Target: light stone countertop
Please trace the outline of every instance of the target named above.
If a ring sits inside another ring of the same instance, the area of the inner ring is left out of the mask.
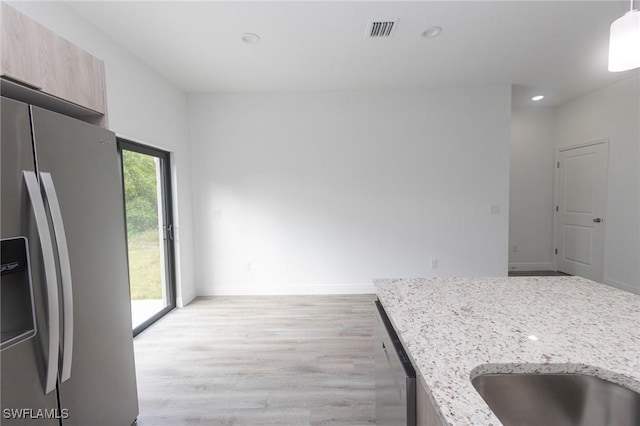
[[[615,382],[640,392],[640,296],[577,277],[510,277],[506,278],[442,278],[384,279],[374,280],[379,298],[412,360],[415,368],[430,390],[433,401],[438,408],[444,424],[455,426],[471,425],[475,426],[502,425],[472,385],[471,379],[485,373],[533,372],[554,373],[585,373]]]

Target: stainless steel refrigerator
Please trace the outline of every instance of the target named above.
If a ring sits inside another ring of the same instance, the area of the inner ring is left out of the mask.
[[[0,227],[2,267],[0,286],[2,341],[0,348],[2,425],[129,426],[135,422],[138,412],[129,293],[122,178],[115,137],[112,132],[53,112],[2,97],[1,103],[1,180]]]

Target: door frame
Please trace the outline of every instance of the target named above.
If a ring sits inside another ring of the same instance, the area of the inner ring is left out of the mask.
[[[553,207],[553,242],[552,257],[554,270],[558,271],[558,252],[560,234],[558,230],[560,223],[560,216],[556,210],[559,204],[560,183],[560,170],[559,166],[560,158],[560,153],[576,149],[603,144],[604,148],[605,176],[603,200],[603,215],[605,219],[603,222],[603,229],[601,239],[602,249],[602,280],[599,282],[603,282],[606,275],[605,267],[606,245],[606,231],[607,227],[606,212],[608,196],[609,142],[609,138],[604,138],[589,142],[561,147],[555,150],[555,160],[556,166],[554,170]]]
[[[124,192],[124,168],[122,151],[127,150],[159,158],[162,164],[160,168],[160,177],[164,191],[162,191],[162,204],[163,224],[165,259],[166,296],[168,300],[167,306],[162,309],[132,330],[134,338],[136,336],[176,307],[176,276],[175,253],[174,223],[173,204],[173,194],[171,182],[171,156],[170,152],[117,136],[117,144],[123,176],[122,182],[123,186],[123,197],[125,197]],[[125,228],[125,233],[127,237],[127,247],[128,245],[128,235]],[[126,213],[126,200],[125,202],[125,215]]]

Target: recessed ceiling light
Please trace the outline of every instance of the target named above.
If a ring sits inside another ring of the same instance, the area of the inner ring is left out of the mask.
[[[544,97],[543,95],[536,95],[531,98],[532,101],[536,101],[536,102],[541,100],[545,98]]]
[[[433,38],[437,36],[442,33],[443,30],[442,27],[436,26],[431,26],[426,29],[422,34],[423,38]]]
[[[254,44],[258,43],[261,39],[257,34],[251,33],[243,33],[241,37],[242,41],[249,44]]]

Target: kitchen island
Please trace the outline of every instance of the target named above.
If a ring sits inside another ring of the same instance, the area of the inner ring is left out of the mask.
[[[498,425],[502,424],[472,385],[471,380],[478,375],[489,373],[582,373],[602,378],[640,392],[640,296],[619,290],[578,277],[511,277],[507,278],[446,278],[386,279],[375,280],[377,295],[410,357],[440,424],[454,426],[471,425],[475,426]]]

